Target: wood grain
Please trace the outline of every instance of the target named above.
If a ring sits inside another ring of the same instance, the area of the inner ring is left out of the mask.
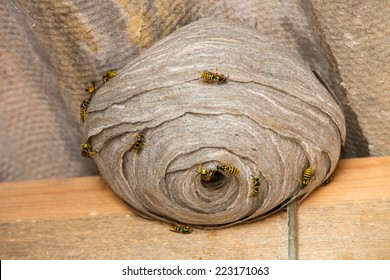
[[[190,235],[181,235],[169,231],[170,226],[157,221],[143,219],[130,212],[126,205],[112,192],[100,177],[85,177],[73,179],[20,182],[4,182],[0,184],[0,259],[287,259],[287,217],[284,211],[259,222],[218,230],[196,230]],[[301,205],[298,212],[298,259],[390,259],[390,157],[341,160],[337,175],[332,183],[313,192]]]

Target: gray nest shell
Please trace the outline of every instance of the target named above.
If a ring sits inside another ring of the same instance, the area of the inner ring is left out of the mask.
[[[302,199],[322,183],[335,169],[346,134],[343,113],[332,96],[317,79],[308,66],[295,55],[287,52],[284,48],[255,30],[221,19],[203,19],[181,28],[157,43],[119,71],[116,77],[111,80],[94,95],[88,110],[87,139],[96,153],[93,157],[102,175],[113,190],[139,215],[168,222],[178,222],[205,228],[217,228],[261,219],[282,208],[295,197]],[[238,175],[224,173],[219,180],[211,184],[202,183],[199,166],[212,169],[221,162],[233,165],[241,171]],[[228,76],[228,82],[221,84],[206,83],[200,76],[199,70],[215,71],[216,66],[221,74]],[[309,165],[314,171],[313,179],[305,189],[301,189],[297,180]],[[250,197],[250,176],[260,176],[261,187],[258,197]],[[136,132],[144,134],[146,144],[140,152],[131,149]]]

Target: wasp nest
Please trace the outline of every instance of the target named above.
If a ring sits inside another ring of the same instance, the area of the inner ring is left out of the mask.
[[[168,222],[179,222],[205,228],[216,228],[260,219],[282,208],[295,197],[303,198],[321,184],[335,169],[345,137],[345,125],[342,111],[331,95],[317,79],[308,66],[296,56],[287,52],[282,46],[261,35],[255,30],[224,20],[199,20],[181,28],[157,43],[122,69],[117,71],[117,75],[95,94],[88,109],[87,140],[91,145],[94,153],[93,157],[102,175],[113,190],[139,215]],[[199,72],[207,70],[216,74],[216,69],[228,79],[224,83],[204,81]],[[308,185],[303,188],[299,180],[308,167],[312,167],[313,175]]]

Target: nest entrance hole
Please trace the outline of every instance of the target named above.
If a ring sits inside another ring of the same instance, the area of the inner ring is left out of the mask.
[[[205,180],[205,179],[201,177],[201,183],[203,187],[208,188],[216,189],[221,187],[224,186],[224,185],[226,181],[226,176],[220,172],[218,171],[214,171],[214,172],[210,179],[209,180]]]

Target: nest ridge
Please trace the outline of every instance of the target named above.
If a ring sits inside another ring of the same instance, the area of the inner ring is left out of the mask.
[[[345,122],[342,111],[332,96],[321,84],[308,66],[297,57],[257,31],[223,19],[203,19],[181,28],[160,41],[122,69],[118,70],[117,76],[95,94],[88,109],[87,139],[96,153],[93,157],[102,175],[113,190],[131,206],[134,211],[143,216],[169,222],[182,222],[196,227],[217,228],[260,219],[279,209],[296,196],[304,197],[326,180],[335,168],[345,139]],[[228,78],[226,83],[207,83],[201,79],[199,72],[204,70],[222,73]],[[217,172],[217,165],[225,165],[228,169],[220,172],[218,180],[206,182],[200,172],[200,167]],[[304,171],[309,165],[315,171],[308,187],[300,188],[296,178],[301,178]],[[133,148],[134,138],[138,133],[145,136],[145,145],[138,151]],[[256,176],[260,179],[257,196],[250,196],[255,184],[250,179]],[[239,170],[239,174],[233,174],[233,167]]]

